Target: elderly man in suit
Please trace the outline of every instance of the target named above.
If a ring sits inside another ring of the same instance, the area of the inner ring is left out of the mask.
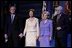
[[[68,16],[66,15],[62,12],[63,8],[62,6],[59,6],[55,8],[55,11],[53,19],[53,28],[54,26],[53,31],[55,32],[53,32],[55,36],[56,44],[55,43],[56,47],[66,47],[67,45],[67,37],[68,27],[69,19],[68,21]]]

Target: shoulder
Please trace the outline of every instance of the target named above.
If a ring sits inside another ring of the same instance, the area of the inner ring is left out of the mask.
[[[67,15],[63,13],[62,14],[62,18],[68,18],[68,15]]]
[[[26,19],[26,22],[30,21],[29,20],[29,19],[30,18]]]
[[[38,21],[38,18],[35,17],[34,19],[37,21]]]
[[[68,15],[64,13],[60,14],[63,16],[61,17],[67,17]]]
[[[50,19],[47,20],[51,23],[52,23],[52,20]]]
[[[37,20],[39,19],[35,17],[35,20]]]
[[[40,20],[40,23],[44,22],[42,21],[44,20]]]

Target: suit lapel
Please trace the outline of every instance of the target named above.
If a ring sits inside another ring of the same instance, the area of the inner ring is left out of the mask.
[[[11,15],[9,15],[8,18],[8,23],[11,23]]]
[[[56,18],[56,22],[59,23],[61,19],[61,15],[57,20],[57,16]]]

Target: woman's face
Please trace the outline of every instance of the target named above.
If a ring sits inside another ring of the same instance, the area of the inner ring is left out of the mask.
[[[30,11],[29,14],[30,17],[33,17],[33,11]]]
[[[42,19],[47,19],[47,14],[43,14],[42,17]]]

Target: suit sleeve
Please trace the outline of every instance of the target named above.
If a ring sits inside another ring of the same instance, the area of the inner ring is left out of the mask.
[[[39,37],[39,22],[37,18],[37,37]]]
[[[25,28],[23,33],[24,37],[27,31],[27,21],[26,19]]]
[[[8,26],[7,15],[5,21],[4,33],[5,34],[9,33],[8,32]]]
[[[50,35],[52,38],[53,26],[52,21],[50,21],[50,28],[49,26]]]
[[[69,25],[69,20],[67,16],[65,16],[63,20],[64,24],[63,22],[63,25],[61,26],[63,30],[64,28],[67,32],[68,31]]]

